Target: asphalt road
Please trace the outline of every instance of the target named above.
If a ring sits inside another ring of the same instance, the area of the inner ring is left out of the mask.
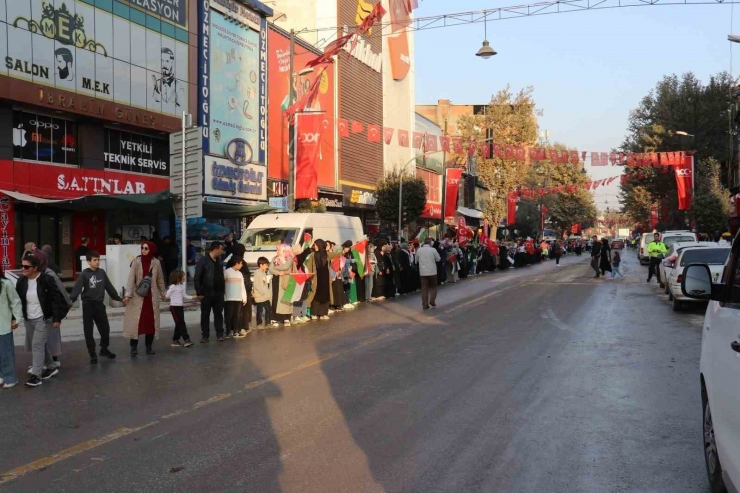
[[[494,273],[440,289],[439,309],[422,312],[418,295],[365,305],[327,321],[251,334],[248,338],[181,349],[168,348],[169,331],[162,334],[155,357],[141,355],[132,362],[123,339],[113,339],[119,359],[90,367],[82,341],[66,344],[62,372],[39,388],[0,391],[0,491],[17,492],[298,492],[302,493],[353,492],[705,492],[698,371],[702,309],[676,314],[656,286],[645,284],[646,271],[628,251],[624,264],[627,280],[592,279],[586,257],[566,257],[559,268],[552,262],[527,268]],[[18,347],[18,367],[27,367],[29,357]]]

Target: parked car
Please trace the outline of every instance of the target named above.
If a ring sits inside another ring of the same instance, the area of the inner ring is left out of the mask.
[[[684,249],[690,247],[717,247],[718,243],[708,242],[678,242],[672,244],[668,249],[664,260],[659,265],[660,283],[660,287],[664,288],[664,293],[669,294],[668,284],[665,282],[667,273],[670,269],[679,268],[676,263],[679,253]]]
[[[613,240],[611,243],[611,248],[614,249],[623,249],[625,245],[624,241],[622,240]]]
[[[672,301],[674,311],[679,311],[685,302],[691,302],[693,300],[684,296],[681,290],[681,285],[683,278],[683,268],[687,265],[694,263],[701,263],[709,268],[711,272],[713,281],[718,281],[730,252],[730,247],[718,245],[714,247],[692,247],[683,249],[678,255],[676,262],[677,268],[667,270],[666,277],[666,283],[668,287],[669,300]]]
[[[682,294],[687,298],[709,301],[702,327],[700,370],[703,428],[703,448],[708,479],[712,493],[737,491],[740,486],[740,401],[740,386],[737,381],[740,347],[740,336],[737,331],[740,324],[740,241],[735,241],[719,282],[714,281],[711,265],[687,263],[683,271],[681,286]]]

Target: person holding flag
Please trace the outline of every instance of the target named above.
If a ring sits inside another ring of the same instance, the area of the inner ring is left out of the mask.
[[[292,301],[285,303],[285,292],[288,287],[290,276],[294,266],[294,258],[292,250],[290,246],[286,244],[279,244],[276,248],[277,255],[272,259],[269,267],[269,271],[274,277],[272,281],[272,319],[271,326],[276,327],[282,322],[286,328],[291,325],[290,319],[293,311],[293,306]]]
[[[311,309],[311,320],[314,316],[318,320],[328,320],[329,314],[329,306],[335,305],[333,293],[331,286],[331,277],[330,262],[335,259],[341,256],[341,253],[329,251],[327,242],[321,239],[317,239],[314,243],[312,248],[313,252],[306,261],[305,270],[307,274],[311,275],[311,289],[306,300]]]
[[[293,273],[302,273],[306,272],[305,267],[307,260],[312,253],[311,244],[312,236],[308,233],[304,235],[304,241],[302,247],[297,245],[293,245],[293,252],[295,260]],[[298,287],[302,291],[298,296],[293,296],[292,300],[293,304],[293,321],[300,324],[308,322],[310,318],[307,311],[308,307],[307,299],[309,294],[309,290],[299,286]],[[294,276],[292,282],[297,282],[299,279]]]

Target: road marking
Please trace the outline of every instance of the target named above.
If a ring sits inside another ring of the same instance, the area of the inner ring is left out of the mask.
[[[192,406],[194,410],[229,398],[233,395],[229,393],[230,394],[220,394],[210,398],[204,401],[197,402]]]
[[[136,428],[121,428],[105,436],[90,440],[71,447],[49,456],[0,474],[0,485],[6,484],[31,472],[43,469],[63,460],[70,458],[103,445],[157,424],[160,421],[155,421]]]

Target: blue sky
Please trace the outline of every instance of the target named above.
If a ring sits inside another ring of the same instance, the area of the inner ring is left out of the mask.
[[[459,104],[486,103],[494,92],[510,84],[513,91],[533,85],[535,99],[545,115],[540,118],[541,129],[551,130],[550,140],[583,150],[607,151],[623,142],[629,113],[664,74],[692,71],[705,82],[711,74],[730,69],[730,42],[726,39],[731,30],[732,6],[715,4],[635,7],[550,15],[488,22],[488,41],[499,54],[485,61],[475,56],[484,36],[483,23],[416,32],[416,104],[434,103],[442,97]],[[422,0],[415,13],[416,17],[487,9],[523,4],[522,0]],[[597,204],[601,209],[608,194],[611,207],[616,206],[617,181],[607,191],[597,194]],[[587,169],[596,178],[619,174],[616,168]],[[734,30],[740,35],[740,4],[734,8]],[[740,66],[740,45],[735,45],[734,72],[737,77]]]

